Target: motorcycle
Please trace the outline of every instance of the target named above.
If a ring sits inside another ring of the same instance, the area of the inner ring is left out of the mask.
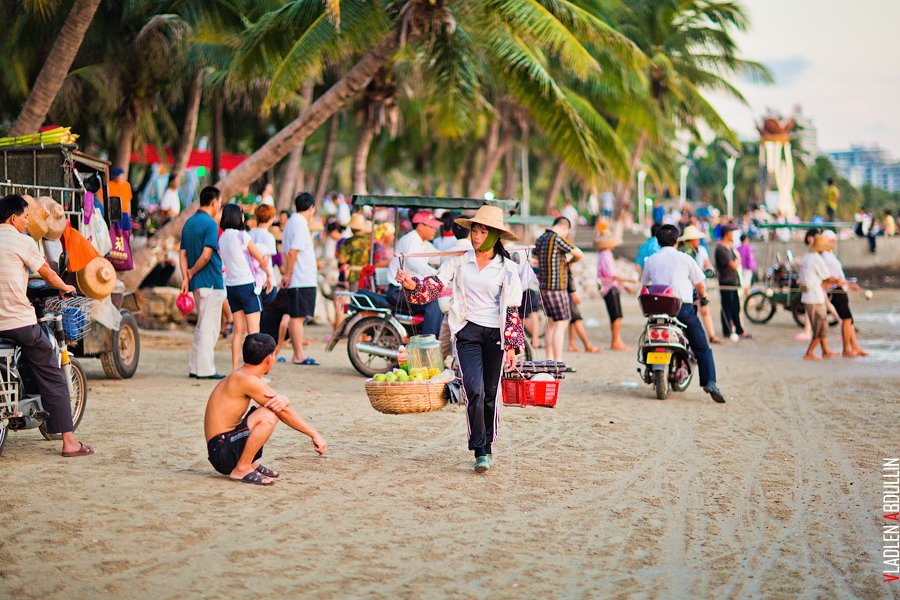
[[[346,339],[348,356],[351,362],[358,372],[367,377],[390,370],[398,365],[398,349],[410,335],[414,335],[418,326],[425,318],[421,315],[411,315],[395,312],[384,296],[362,289],[356,292],[335,292],[336,295],[348,297],[348,301],[343,307],[346,317],[327,344],[326,350],[330,352],[341,340]]]
[[[638,343],[637,360],[645,367],[637,369],[645,383],[653,385],[658,399],[663,400],[667,398],[670,390],[681,392],[687,389],[692,379],[697,360],[689,346],[688,340],[684,332],[684,325],[676,318],[683,303],[670,286],[651,285],[642,288],[639,299],[647,323]]]
[[[39,324],[46,334],[58,347],[61,367],[69,387],[74,428],[77,428],[84,414],[87,398],[87,381],[85,373],[78,361],[70,356],[67,346],[67,337],[77,337],[79,327],[85,328],[91,321],[82,311],[82,304],[87,304],[83,298],[59,299],[57,290],[40,282],[44,285],[28,286],[27,295],[36,311]],[[48,429],[49,414],[44,409],[36,383],[20,347],[11,341],[0,339],[0,455],[3,450],[9,431],[38,428],[46,440],[60,440],[62,435],[50,433]],[[60,272],[66,269],[62,266]]]

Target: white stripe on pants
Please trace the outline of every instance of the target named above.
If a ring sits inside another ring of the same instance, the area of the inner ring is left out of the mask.
[[[226,298],[226,289],[200,288],[193,291],[198,313],[198,320],[195,327],[189,362],[189,372],[198,376],[207,376],[216,374],[214,355],[215,345],[219,335],[222,310],[222,305]]]

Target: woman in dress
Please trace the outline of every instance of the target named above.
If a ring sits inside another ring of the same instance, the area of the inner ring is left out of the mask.
[[[243,210],[239,205],[229,204],[223,207],[220,223],[223,232],[219,239],[219,252],[222,259],[225,272],[224,280],[228,303],[234,316],[235,329],[232,341],[232,354],[233,370],[237,370],[241,364],[242,345],[245,335],[259,332],[261,305],[260,292],[270,293],[272,289],[271,274],[265,257],[244,230]],[[253,271],[257,268],[261,268],[260,283]],[[257,266],[253,264],[252,259],[256,260]]]
[[[470,219],[456,219],[456,223],[471,230],[470,237],[474,248],[442,264],[436,275],[421,280],[412,277],[401,268],[395,277],[403,288],[407,299],[410,303],[425,304],[437,298],[445,286],[450,286],[454,299],[448,317],[448,324],[455,343],[455,353],[462,376],[467,405],[468,447],[475,455],[475,471],[482,472],[492,467],[492,444],[497,438],[502,372],[513,370],[516,364],[516,356],[524,347],[524,334],[518,312],[522,297],[522,288],[516,263],[512,260],[501,241],[519,239],[503,224],[503,211],[498,207],[485,205]]]

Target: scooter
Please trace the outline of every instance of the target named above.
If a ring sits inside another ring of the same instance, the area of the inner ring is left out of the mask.
[[[331,351],[342,339],[347,339],[347,350],[349,359],[358,372],[367,377],[390,370],[398,365],[398,347],[405,343],[409,336],[415,334],[418,326],[425,318],[421,315],[411,315],[395,312],[385,297],[367,290],[360,290],[356,292],[335,292],[335,294],[348,297],[348,301],[343,307],[346,317],[327,344],[326,351]]]
[[[48,429],[49,414],[44,410],[35,380],[20,347],[11,341],[0,339],[0,455],[3,450],[9,431],[38,428],[47,440],[60,440],[62,435],[50,433]],[[74,427],[77,428],[84,414],[87,398],[87,382],[85,373],[78,361],[71,357],[67,348],[67,332],[71,336],[73,327],[85,327],[91,321],[73,305],[67,306],[65,300],[53,302],[49,299],[59,296],[59,291],[41,282],[35,286],[29,285],[27,295],[36,311],[39,324],[49,339],[55,343],[59,350],[60,365],[69,387]],[[58,269],[61,273],[65,271],[65,258],[61,257]],[[53,312],[45,309],[45,305],[56,305]]]
[[[658,399],[663,400],[667,398],[670,390],[681,392],[687,389],[692,379],[697,360],[690,348],[684,332],[684,326],[677,318],[682,302],[671,287],[652,285],[642,288],[639,299],[647,323],[638,343],[637,360],[645,367],[637,369],[645,383],[653,385]]]

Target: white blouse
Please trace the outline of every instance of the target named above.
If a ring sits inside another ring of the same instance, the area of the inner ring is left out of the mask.
[[[467,314],[467,320],[487,328],[501,328],[506,315],[501,315],[500,293],[503,273],[502,258],[497,254],[483,269],[479,270],[474,252],[465,256],[460,271],[462,282],[465,292],[465,302]]]

